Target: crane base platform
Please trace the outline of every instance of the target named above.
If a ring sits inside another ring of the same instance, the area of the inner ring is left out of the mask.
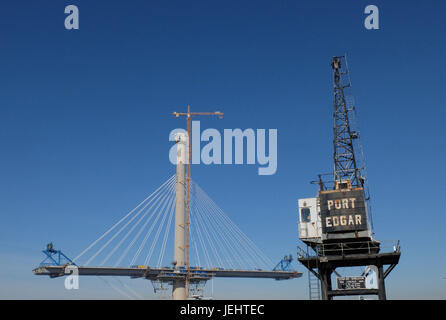
[[[326,255],[319,255],[311,256],[302,254],[298,257],[298,261],[317,277],[320,281],[321,287],[322,300],[330,300],[336,296],[367,295],[378,295],[379,300],[386,300],[385,279],[399,262],[401,253],[398,245],[393,252],[387,252],[379,253],[374,250],[364,253],[357,253],[353,251],[348,254]],[[378,288],[376,289],[333,289],[331,278],[332,273],[338,268],[347,267],[357,267],[359,266],[375,266],[377,269],[377,274]],[[389,266],[385,271],[384,269],[385,264]]]

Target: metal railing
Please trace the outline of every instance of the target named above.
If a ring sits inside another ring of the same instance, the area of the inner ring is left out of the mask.
[[[339,242],[323,243],[314,245],[311,253],[308,249],[306,250],[298,246],[297,249],[298,256],[306,258],[317,256],[338,255],[342,255],[342,256],[354,253],[366,253],[370,254],[379,252],[382,253],[390,252],[399,253],[401,249],[399,240],[385,240],[383,241],[365,241]]]

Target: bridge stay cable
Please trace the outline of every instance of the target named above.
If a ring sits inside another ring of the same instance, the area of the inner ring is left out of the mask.
[[[86,266],[90,264],[105,248],[107,248],[110,243],[121,234],[121,233],[126,227],[130,225],[130,223],[134,221],[139,214],[146,208],[149,203],[148,203],[141,209],[124,224],[111,238],[107,240],[105,244],[90,257],[85,264]],[[116,247],[111,250],[111,254],[115,252],[117,248]],[[115,246],[119,247],[121,243],[119,243]],[[108,260],[107,256],[105,260]],[[99,264],[102,265],[104,264]]]
[[[173,180],[174,181],[176,175],[173,175],[165,182],[152,193],[133,209],[129,212],[114,225],[102,235],[92,243],[77,256],[71,261],[75,262],[87,252],[95,245],[112,231],[123,221],[142,205],[154,195],[167,184]]]
[[[146,213],[141,217],[141,221],[150,211],[151,213],[132,240],[127,246],[126,248],[117,261],[114,266],[116,266],[120,265],[123,260],[127,255],[130,250],[134,245],[145,229],[154,216],[156,212],[159,207],[159,205],[157,206],[155,210],[151,211],[152,208],[159,203],[161,203],[167,199],[168,193],[160,193],[160,195],[158,199],[148,208]],[[171,184],[167,187],[168,189],[172,188],[174,184],[174,179]],[[140,220],[136,223],[139,224]],[[133,264],[133,260],[131,264]]]
[[[155,290],[158,284],[164,292],[166,284],[170,285],[180,277],[188,277],[190,292],[214,277],[241,277],[287,279],[302,276],[296,271],[273,271],[274,264],[195,181],[191,181],[190,190],[190,253],[191,263],[188,267],[175,268],[175,264],[164,258],[169,257],[173,251],[174,217],[177,204],[176,197],[178,183],[176,174],[169,178],[153,192],[86,248],[73,260],[82,271],[81,275],[96,275],[126,297],[141,299],[143,298],[115,276],[129,276],[133,278],[141,277],[151,280]],[[49,267],[35,272],[37,274],[54,273],[53,277],[63,275],[65,266],[61,269]],[[120,287],[102,278],[102,276],[110,276],[119,283]],[[80,264],[79,259],[86,260],[86,264]]]
[[[117,251],[122,244],[134,230],[148,213],[150,213],[148,209],[143,215],[141,215],[140,219],[136,222],[119,242],[110,252],[101,263],[101,266],[105,265],[106,261]],[[139,214],[143,212],[143,210],[147,207],[149,203],[148,203],[121,228],[115,236],[115,237],[131,223]],[[109,240],[110,241],[103,246],[105,246],[109,243],[115,238],[113,237]]]

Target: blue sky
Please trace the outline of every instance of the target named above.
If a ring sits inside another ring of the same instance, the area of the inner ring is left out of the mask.
[[[274,128],[278,130],[278,170],[274,176],[257,176],[257,165],[192,166],[193,177],[248,236],[275,262],[288,253],[295,254],[297,239],[297,198],[315,196],[317,189],[308,182],[332,168],[332,79],[330,61],[332,56],[347,53],[358,113],[363,146],[367,162],[376,238],[383,240],[401,239],[403,253],[400,263],[387,280],[388,297],[393,299],[446,298],[446,260],[442,238],[446,221],[444,212],[446,84],[445,3],[438,1],[372,1],[380,10],[380,30],[370,31],[364,28],[364,8],[370,1],[219,1],[41,1],[2,2],[0,13],[0,146],[2,151],[0,159],[0,238],[1,298],[120,298],[98,279],[83,279],[86,289],[75,292],[66,292],[60,279],[38,278],[30,272],[42,259],[40,251],[50,240],[72,257],[76,255],[130,209],[174,173],[174,168],[168,160],[168,132],[186,124],[170,115],[174,111],[183,111],[188,103],[197,111],[218,110],[225,112],[224,119],[201,119],[201,128]],[[243,280],[214,283],[215,297],[306,299],[307,279],[303,278],[285,282]],[[64,7],[69,4],[78,5],[80,12],[80,30],[69,31],[64,28]],[[134,286],[151,291],[150,283],[138,283]]]

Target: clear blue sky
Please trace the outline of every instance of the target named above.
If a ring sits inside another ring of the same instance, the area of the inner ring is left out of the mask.
[[[120,298],[98,279],[82,280],[87,289],[80,292],[66,292],[60,279],[38,278],[30,272],[42,259],[40,251],[50,240],[73,257],[173,173],[175,169],[168,160],[170,130],[184,125],[184,121],[172,117],[170,112],[183,110],[188,103],[196,110],[222,110],[225,114],[224,120],[202,119],[202,128],[278,128],[278,170],[274,176],[257,176],[257,166],[193,166],[193,177],[237,224],[274,262],[289,253],[295,254],[297,239],[297,198],[314,196],[317,190],[309,181],[332,168],[332,84],[330,60],[333,55],[348,54],[371,190],[376,238],[383,240],[401,239],[403,253],[400,263],[387,280],[388,298],[446,298],[446,261],[443,238],[446,219],[444,207],[446,87],[445,3],[441,1],[186,1],[4,1],[0,7],[0,216],[0,283],[0,298]],[[215,297],[306,299],[307,281],[304,277],[287,282],[259,281],[214,282]],[[80,12],[80,30],[70,31],[64,29],[64,7],[69,4],[78,5]],[[380,10],[380,30],[368,31],[363,25],[366,4],[376,4]],[[136,284],[151,292],[150,282]]]

